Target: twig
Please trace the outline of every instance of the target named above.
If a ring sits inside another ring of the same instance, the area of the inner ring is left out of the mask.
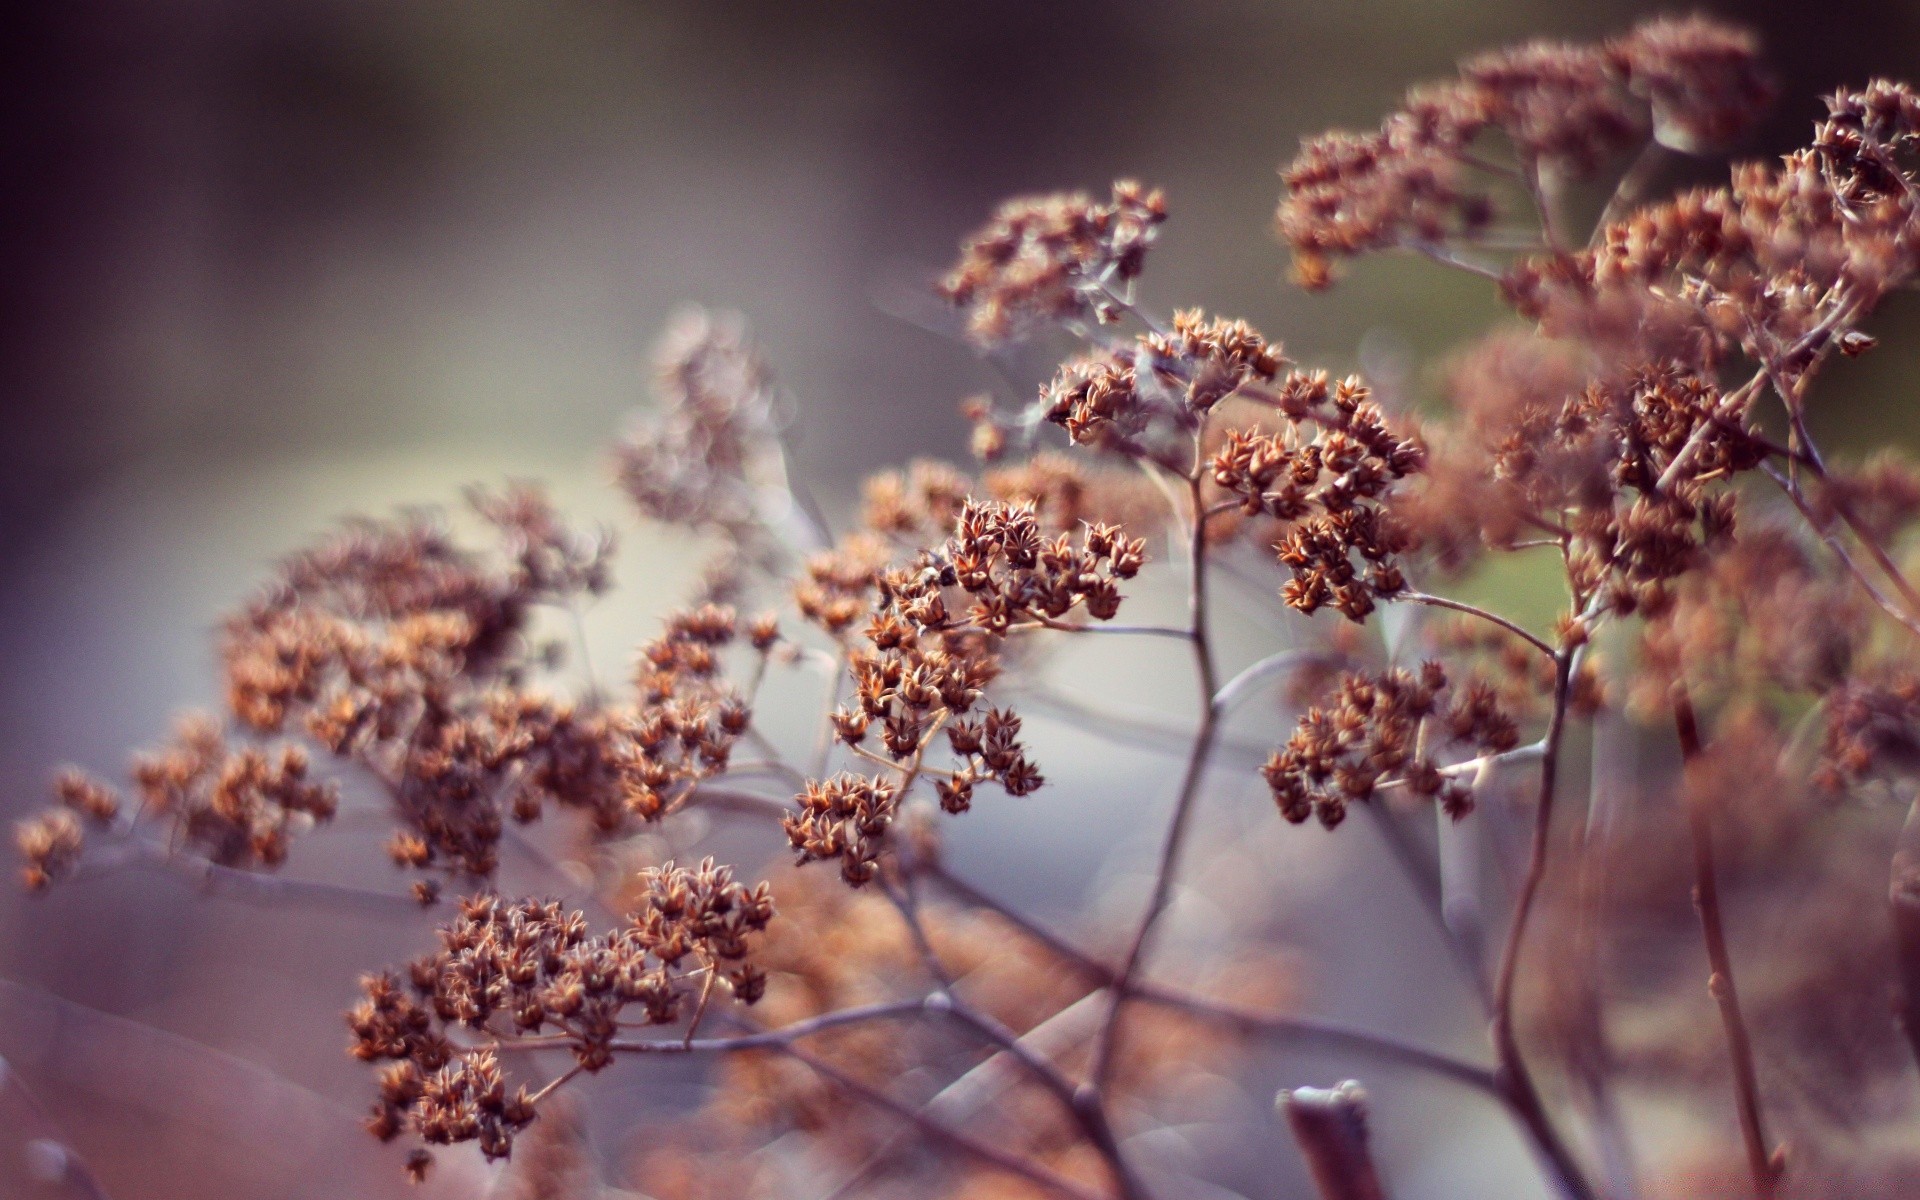
[[[1321,1200],[1387,1200],[1369,1151],[1366,1123],[1365,1093],[1355,1081],[1347,1081],[1332,1089],[1302,1088],[1280,1092],[1276,1102],[1307,1162]]]
[[[1549,1118],[1518,1043],[1514,1020],[1514,1004],[1519,968],[1529,922],[1550,859],[1550,833],[1560,749],[1565,727],[1576,649],[1568,648],[1554,653],[1555,675],[1552,710],[1545,739],[1529,860],[1514,907],[1496,975],[1492,1034],[1502,1089],[1515,1116],[1521,1121],[1564,1192],[1575,1200],[1594,1200],[1593,1190]]]
[[[1762,463],[1759,469],[1779,486],[1817,534],[1873,601],[1894,620],[1916,636],[1920,636],[1920,619],[1897,604],[1884,592],[1856,561],[1841,540],[1825,525],[1804,495],[1798,483],[1770,463]]]
[[[1761,1200],[1773,1200],[1784,1163],[1768,1146],[1751,1043],[1739,1001],[1722,916],[1714,854],[1710,800],[1702,788],[1688,785],[1685,798],[1693,856],[1696,902],[1711,970],[1707,988],[1718,1004],[1734,1075],[1739,1121],[1756,1196]],[[1684,763],[1690,772],[1697,769],[1703,748],[1696,715],[1684,683],[1675,683],[1672,695],[1672,708]]]
[[[1520,638],[1551,660],[1557,653],[1549,643],[1506,617],[1471,604],[1444,597],[1413,591],[1404,591],[1391,597],[1393,601],[1416,603],[1460,612],[1490,623]]]
[[[1084,634],[1133,635],[1174,638],[1183,641],[1192,640],[1193,631],[1188,628],[1142,625],[1077,624],[1055,620],[1036,613],[1033,623],[1010,626],[1009,632],[1038,628]]]
[[[1136,981],[1131,992],[1133,998],[1262,1037],[1344,1049],[1423,1070],[1499,1096],[1493,1071],[1383,1034],[1377,1034],[1335,1021],[1262,1012],[1146,981]],[[1096,960],[1055,933],[939,867],[928,869],[931,876],[964,902],[991,910],[1093,981],[1108,987],[1118,975],[1116,969]]]
[[[1027,1180],[1049,1191],[1074,1200],[1109,1200],[1098,1193],[1048,1168],[954,1129],[924,1114],[920,1110],[812,1055],[791,1046],[782,1046],[780,1051],[807,1065],[817,1073],[876,1107],[881,1108],[904,1120],[928,1136]]]
[[[237,899],[264,904],[309,903],[374,912],[417,911],[422,907],[413,896],[326,882],[282,877],[224,866],[198,856],[171,851],[160,845],[137,839],[110,848],[118,853],[108,853],[82,863],[78,875],[103,874],[135,865],[157,866],[198,884],[208,892],[225,892]]]
[[[1896,937],[1896,963],[1900,986],[1899,1022],[1917,1062],[1920,1063],[1920,799],[1911,806],[1901,831],[1892,863],[1889,897]]]
[[[1202,711],[1174,804],[1149,899],[1111,989],[1107,1013],[1093,1047],[1088,1081],[1096,1095],[1103,1091],[1110,1075],[1118,1029],[1128,994],[1148,950],[1151,936],[1170,900],[1199,788],[1220,723],[1220,709],[1215,700],[1219,689],[1212,657],[1207,611],[1207,540],[1200,483],[1204,440],[1204,425],[1194,436],[1193,466],[1188,476],[1189,504],[1188,608],[1195,670]]]

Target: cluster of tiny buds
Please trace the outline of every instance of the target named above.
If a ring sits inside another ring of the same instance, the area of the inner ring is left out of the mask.
[[[965,243],[961,259],[939,285],[944,297],[967,311],[969,336],[987,346],[1020,336],[1037,324],[1054,321],[1110,322],[1118,317],[1118,298],[1110,288],[1125,286],[1139,274],[1147,250],[1167,213],[1163,196],[1128,180],[1114,183],[1109,203],[1102,204],[1081,193],[1022,198],[1003,203],[989,224]]]
[[[782,823],[801,864],[813,861],[839,861],[842,877],[854,888],[868,883],[878,874],[878,858],[897,809],[896,787],[889,780],[843,772],[823,781],[809,781],[798,799],[799,811],[786,814]]]
[[[774,914],[770,889],[763,883],[750,888],[734,880],[731,870],[708,859],[692,870],[669,863],[641,875],[641,905],[626,927],[605,935],[592,935],[583,913],[563,910],[557,902],[508,901],[486,894],[463,900],[455,921],[441,931],[442,950],[411,965],[407,985],[391,972],[363,980],[364,999],[347,1015],[355,1058],[385,1063],[368,1128],[384,1141],[410,1130],[430,1145],[475,1141],[490,1159],[509,1154],[514,1136],[534,1119],[536,1098],[522,1087],[509,1097],[495,1051],[523,1037],[556,1037],[589,1073],[609,1065],[622,1027],[674,1024],[696,997],[703,1006],[718,982],[739,1000],[751,1004],[764,992],[765,974],[748,960],[750,936],[764,930]]]
[[[1001,634],[1022,621],[1054,622],[1080,605],[1097,621],[1116,616],[1121,598],[1116,581],[1131,579],[1145,562],[1145,544],[1108,525],[1089,525],[1076,547],[1067,533],[1045,538],[1033,505],[969,500],[957,518],[954,535],[933,560],[941,583],[951,574],[952,582],[974,599],[966,619],[989,633]],[[937,626],[940,621],[920,619],[932,615],[938,592],[929,592],[906,605],[907,618],[923,626]]]
[[[1648,136],[1661,145],[1690,154],[1729,144],[1749,130],[1774,92],[1760,64],[1757,40],[1745,30],[1699,16],[1652,19],[1619,38],[1595,45],[1540,41],[1468,59],[1454,80],[1414,89],[1377,131],[1363,134],[1334,133],[1308,140],[1283,174],[1287,190],[1277,213],[1278,232],[1294,251],[1296,277],[1309,288],[1330,284],[1332,259],[1390,247],[1429,249],[1482,232],[1495,218],[1494,200],[1467,175],[1486,169],[1481,134],[1496,129],[1508,140],[1523,172],[1580,178]]]
[[[1068,533],[1045,536],[1034,504],[964,497],[952,522],[953,536],[906,567],[876,571],[872,586],[874,600],[862,645],[847,652],[855,689],[853,703],[830,714],[838,742],[897,771],[899,780],[845,774],[809,783],[786,820],[787,834],[802,861],[837,860],[847,881],[857,886],[872,879],[900,799],[922,773],[932,778],[944,810],[956,814],[970,807],[976,785],[994,781],[1013,796],[1031,794],[1044,780],[1019,745],[1020,718],[997,708],[976,719],[968,716],[999,667],[994,643],[1014,630],[1041,627],[1073,628],[1060,620],[1078,608],[1097,621],[1115,616],[1121,599],[1116,581],[1133,578],[1145,561],[1145,544],[1111,525],[1090,524],[1076,543]],[[930,741],[943,728],[957,764],[941,769],[924,762]],[[882,757],[863,748],[877,727]]]
[[[1830,793],[1840,793],[1880,774],[1895,775],[1908,773],[1920,766],[1920,678],[1903,673],[1883,682],[1845,682],[1824,697],[1826,715],[1822,743],[1814,778],[1816,786]]]
[[[1176,312],[1170,332],[1145,332],[1132,343],[1067,362],[1041,392],[1040,407],[1047,419],[1065,429],[1073,443],[1097,446],[1133,457],[1155,457],[1184,472],[1185,466],[1160,450],[1161,434],[1190,432],[1207,412],[1245,389],[1270,383],[1288,363],[1281,351],[1243,321],[1208,318],[1198,309]]]
[[[1308,708],[1286,746],[1274,753],[1262,770],[1282,815],[1295,824],[1316,816],[1327,829],[1339,825],[1351,803],[1369,801],[1387,787],[1402,786],[1419,798],[1436,800],[1456,820],[1473,809],[1474,797],[1470,784],[1448,774],[1435,755],[1449,744],[1488,754],[1512,750],[1519,740],[1516,724],[1499,706],[1493,687],[1473,680],[1446,705],[1440,699],[1449,682],[1440,663],[1429,661],[1416,673],[1396,668],[1376,675],[1352,673],[1344,676],[1330,702]]]

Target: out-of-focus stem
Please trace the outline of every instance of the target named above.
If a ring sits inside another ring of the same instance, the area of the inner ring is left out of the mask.
[[[1756,1196],[1761,1200],[1773,1200],[1782,1168],[1768,1146],[1751,1043],[1738,997],[1722,916],[1713,846],[1710,798],[1689,781],[1685,796],[1695,872],[1695,898],[1711,970],[1708,988],[1720,1012],[1734,1075],[1738,1115]],[[1683,682],[1673,688],[1672,707],[1683,760],[1690,772],[1697,764],[1703,749],[1697,718]]]
[[[1896,937],[1896,964],[1900,990],[1899,1021],[1917,1061],[1920,1062],[1920,801],[1916,801],[1910,810],[1899,837],[1898,847],[1893,857],[1890,886],[1890,902]]]
[[[1179,787],[1148,903],[1112,986],[1108,1010],[1093,1047],[1089,1083],[1096,1096],[1104,1089],[1110,1073],[1118,1028],[1134,978],[1140,968],[1157,925],[1170,900],[1199,788],[1220,725],[1219,689],[1212,657],[1207,610],[1207,534],[1201,485],[1204,439],[1197,430],[1194,439],[1194,462],[1187,479],[1189,495],[1188,605],[1192,648],[1202,712]]]
[[[1529,922],[1550,857],[1550,834],[1560,750],[1564,732],[1576,650],[1567,647],[1555,653],[1553,705],[1545,741],[1529,859],[1504,944],[1495,982],[1492,1033],[1502,1091],[1563,1191],[1571,1200],[1595,1200],[1595,1195],[1573,1155],[1559,1135],[1545,1109],[1520,1048],[1514,1024],[1514,1005],[1519,968]]]
[[[1276,1103],[1307,1162],[1321,1200],[1386,1200],[1386,1194],[1369,1153],[1364,1092],[1356,1081],[1347,1081],[1332,1089],[1302,1088],[1281,1092]]]

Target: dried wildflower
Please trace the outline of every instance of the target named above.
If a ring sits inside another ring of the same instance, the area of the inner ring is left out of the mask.
[[[75,767],[61,770],[56,777],[54,787],[56,798],[60,804],[100,826],[111,826],[120,815],[121,799],[115,790]]]
[[[1442,766],[1435,752],[1452,744],[1487,755],[1508,751],[1518,744],[1517,727],[1499,706],[1492,688],[1480,680],[1471,682],[1445,706],[1439,700],[1449,681],[1439,663],[1427,662],[1417,674],[1397,669],[1374,676],[1348,674],[1328,705],[1309,708],[1286,746],[1273,754],[1262,771],[1284,818],[1296,824],[1316,816],[1327,829],[1340,824],[1350,803],[1371,801],[1383,789],[1402,785],[1416,797],[1435,800],[1456,820],[1473,809],[1472,787]]]
[[[511,1095],[492,1046],[463,1046],[470,1033],[502,1042],[554,1033],[563,1039],[582,1069],[595,1072],[610,1063],[622,1025],[666,1025],[682,1019],[692,1001],[710,995],[718,983],[742,1002],[753,1003],[764,989],[765,974],[749,959],[749,938],[765,929],[774,912],[767,884],[748,888],[710,858],[691,870],[669,863],[642,876],[641,905],[627,926],[605,935],[590,934],[584,914],[564,911],[556,902],[511,902],[485,895],[463,900],[457,919],[441,932],[442,950],[410,966],[411,988],[389,973],[364,979],[365,998],[348,1016],[355,1058],[387,1063],[368,1127],[385,1141],[408,1129],[431,1145],[475,1141],[489,1158],[506,1157],[516,1134],[535,1119],[534,1100],[523,1086]]]
[[[656,370],[662,406],[654,420],[629,435],[616,450],[619,484],[643,515],[744,540],[760,526],[753,490],[761,474],[770,470],[779,453],[773,414],[774,396],[769,369],[750,343],[742,321],[689,309],[678,315],[656,350]]]
[[[1825,696],[1825,722],[1815,781],[1824,790],[1835,791],[1856,787],[1873,776],[1906,775],[1920,767],[1920,678],[1903,673],[1881,682],[1849,681]]]
[[[1045,418],[1064,428],[1076,444],[1095,445],[1134,457],[1153,457],[1182,471],[1186,468],[1166,446],[1167,439],[1190,433],[1208,411],[1247,385],[1270,383],[1287,363],[1283,355],[1243,321],[1208,320],[1198,309],[1177,313],[1170,333],[1145,332],[1132,346],[1068,362],[1041,394]]]
[[[1849,582],[1825,572],[1802,537],[1777,524],[1755,524],[1674,587],[1671,605],[1653,616],[1643,627],[1640,667],[1631,680],[1636,708],[1650,716],[1666,714],[1673,682],[1685,678],[1705,696],[1737,698],[1770,691],[1818,695],[1839,686],[1859,668],[1870,629],[1866,604]]]
[[[800,861],[839,860],[843,877],[850,885],[858,887],[874,879],[881,842],[897,811],[895,786],[883,779],[842,773],[823,782],[810,782],[798,799],[800,811],[786,816],[783,823],[793,847],[801,852]]]
[[[1761,63],[1758,38],[1750,31],[1696,14],[1684,17],[1661,17],[1642,22],[1626,35],[1608,42],[1605,49],[1612,67],[1624,78],[1627,88],[1650,104],[1654,141],[1685,153],[1697,153],[1739,142],[1773,100],[1777,90]]]
[[[1110,322],[1118,317],[1115,292],[1136,278],[1166,212],[1163,196],[1127,180],[1114,183],[1109,204],[1098,204],[1081,192],[1008,201],[997,210],[991,223],[966,242],[959,262],[940,284],[940,291],[953,303],[967,310],[970,337],[987,346],[1023,336],[1036,324],[1053,321]]]
[[[1296,277],[1308,288],[1330,284],[1332,259],[1383,249],[1406,248],[1437,252],[1452,242],[1473,240],[1491,224],[1496,211],[1481,140],[1497,130],[1518,161],[1519,173],[1537,193],[1553,178],[1583,178],[1648,135],[1674,149],[1692,152],[1732,139],[1745,130],[1772,93],[1758,63],[1754,40],[1746,31],[1701,17],[1651,20],[1603,46],[1539,41],[1467,59],[1456,80],[1415,88],[1374,134],[1332,133],[1308,140],[1282,175],[1287,189],[1275,220],[1280,237],[1294,250]]]
[[[83,827],[74,812],[66,808],[50,808],[34,818],[16,824],[14,841],[23,861],[21,872],[22,883],[30,891],[41,891],[55,880],[70,873],[77,864],[84,845]]]
[[[1332,283],[1332,260],[1398,245],[1430,246],[1475,236],[1494,219],[1493,202],[1470,182],[1460,157],[1485,121],[1476,94],[1457,86],[1436,88],[1410,95],[1406,111],[1391,116],[1375,134],[1332,133],[1304,141],[1297,157],[1281,172],[1286,192],[1276,216],[1276,231],[1293,252],[1295,281],[1312,290]]]
[[[501,496],[475,491],[471,502],[502,535],[497,559],[457,546],[437,524],[421,515],[386,524],[365,522],[284,565],[277,585],[229,623],[226,648],[229,704],[243,723],[267,732],[295,723],[329,751],[362,764],[385,783],[402,829],[391,854],[403,866],[491,876],[505,820],[531,821],[550,804],[587,813],[597,832],[610,835],[631,820],[653,820],[683,803],[694,782],[723,770],[750,717],[722,677],[720,649],[736,640],[736,618],[712,605],[672,615],[664,635],[642,648],[635,703],[584,706],[527,689],[521,679],[531,668],[524,632],[532,605],[565,602],[604,586],[607,543],[568,533],[537,493],[518,488]]]
[[[535,597],[598,596],[609,587],[608,565],[615,547],[611,532],[603,530],[593,536],[583,536],[567,528],[543,490],[535,485],[515,483],[498,493],[479,487],[468,490],[469,506],[501,534],[503,551],[512,564],[505,581],[516,592]]]

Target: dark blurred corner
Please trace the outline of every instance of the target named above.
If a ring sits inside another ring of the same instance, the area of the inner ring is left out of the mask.
[[[1292,292],[1268,228],[1281,163],[1304,132],[1371,123],[1401,90],[1467,52],[1533,34],[1600,35],[1664,6],[1638,3],[1198,0],[1182,4],[983,0],[962,4],[497,1],[483,4],[74,0],[10,6],[0,29],[0,405],[0,816],[36,806],[52,765],[71,758],[105,770],[160,731],[176,701],[212,698],[207,630],[269,560],[342,511],[445,498],[465,477],[555,475],[577,496],[599,495],[600,448],[645,392],[645,352],[656,327],[683,300],[743,310],[801,405],[800,464],[830,498],[845,499],[862,471],[918,453],[958,453],[957,399],[990,383],[918,288],[1003,195],[1137,176],[1168,189],[1174,216],[1145,284],[1157,307],[1200,302],[1284,337],[1301,356],[1340,366],[1377,330],[1421,364],[1495,309],[1419,263],[1365,271],[1325,298]],[[365,1084],[339,1053],[337,1015],[356,971],[413,953],[425,927],[293,917],[256,927],[245,910],[202,904],[168,881],[121,881],[43,902],[0,899],[0,975],[233,1052],[209,1078],[239,1080],[256,1060],[312,1085],[283,1103],[338,1124]],[[1761,27],[1786,86],[1755,153],[1802,143],[1826,90],[1873,74],[1920,75],[1920,6],[1909,0],[1707,5]],[[137,1179],[144,1137],[179,1132],[80,1083],[49,1100]],[[1920,432],[1900,363],[1871,360],[1836,386],[1837,420]],[[115,1045],[121,1025],[68,1024],[35,993],[0,996],[13,1032],[80,1048]],[[180,1166],[201,1152],[185,1142],[148,1195],[280,1195],[271,1163],[246,1177]],[[646,577],[624,620],[635,629],[671,584]],[[300,1163],[358,1153],[315,1134]],[[1916,327],[1912,303],[1887,318]]]
[[[1359,336],[1278,287],[1282,258],[1264,232],[1275,167],[1303,130],[1368,120],[1403,83],[1440,70],[1457,53],[1527,33],[1597,34],[1653,4],[1372,4],[989,2],[968,4],[502,3],[459,14],[432,5],[195,3],[163,6],[82,2],[11,6],[4,39],[0,374],[9,432],[0,451],[0,543],[15,548],[104,481],[154,458],[335,455],[398,442],[546,440],[588,446],[635,396],[637,378],[620,378],[670,305],[686,297],[748,309],[819,426],[805,452],[810,466],[840,476],[952,434],[951,402],[976,382],[963,353],[875,312],[869,297],[941,263],[954,239],[1009,190],[1096,184],[1125,171],[1169,187],[1177,215],[1154,287],[1172,300],[1206,299],[1340,354]],[[1820,93],[1841,81],[1920,67],[1920,8],[1903,0],[1715,5],[1762,28],[1787,86],[1763,143],[1776,150],[1802,139]],[[836,454],[838,429],[863,431],[857,455]],[[481,385],[501,365],[521,392]]]

